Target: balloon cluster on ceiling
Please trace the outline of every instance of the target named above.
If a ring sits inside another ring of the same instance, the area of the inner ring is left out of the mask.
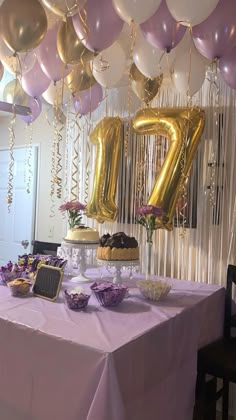
[[[145,0],[104,0],[21,0],[20,5],[18,0],[3,0],[0,9],[0,46],[1,76],[5,69],[15,75],[15,80],[5,86],[4,95],[6,101],[30,106],[32,114],[21,118],[28,122],[35,120],[41,112],[41,95],[50,105],[61,105],[60,100],[65,103],[72,92],[76,112],[84,115],[96,109],[103,97],[102,87],[109,88],[127,85],[130,81],[132,89],[144,103],[149,103],[156,95],[162,82],[162,78],[169,72],[176,89],[191,96],[200,89],[205,79],[206,64],[213,60],[219,60],[219,68],[226,83],[232,88],[236,88],[236,74],[234,70],[236,62],[236,0],[206,0],[200,4],[194,0]],[[58,91],[62,91],[64,95],[58,95]],[[186,32],[191,36],[184,37]],[[165,54],[168,60],[162,59]]]

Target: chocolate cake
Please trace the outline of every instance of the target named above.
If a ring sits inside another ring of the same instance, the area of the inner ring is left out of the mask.
[[[135,260],[139,259],[139,248],[137,240],[133,237],[128,236],[123,232],[119,232],[112,235],[108,234],[103,235],[99,240],[99,246],[97,249],[97,259],[116,261],[126,261]]]

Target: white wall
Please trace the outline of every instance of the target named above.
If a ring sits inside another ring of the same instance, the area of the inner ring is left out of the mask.
[[[54,242],[60,243],[64,234],[63,229],[65,232],[65,223],[58,210],[58,206],[60,205],[60,201],[58,199],[55,204],[55,217],[51,218],[50,215],[50,208],[52,204],[50,198],[51,161],[51,148],[53,140],[53,126],[48,123],[45,113],[43,111],[39,118],[33,123],[33,144],[39,145],[39,159],[37,204],[37,208],[35,232],[35,239],[43,241]],[[11,117],[0,117],[0,148],[8,148],[9,135],[9,131],[8,129]],[[16,146],[21,146],[26,145],[25,124],[17,118],[15,128],[15,140]]]

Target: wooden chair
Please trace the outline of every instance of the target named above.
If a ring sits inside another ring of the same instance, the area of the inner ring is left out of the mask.
[[[228,420],[229,386],[230,383],[236,383],[236,338],[231,336],[231,331],[232,327],[236,327],[236,315],[232,315],[232,289],[233,283],[236,284],[236,266],[230,265],[229,264],[227,272],[227,281],[225,303],[224,330],[224,337],[210,344],[199,350],[198,355],[198,374],[196,391],[201,393],[202,397],[196,402],[197,408],[197,416],[198,420],[207,418],[206,413],[210,405],[214,406],[214,411],[216,407],[216,401],[223,396],[222,415],[222,420]],[[210,375],[216,378],[220,378],[222,381],[222,388],[215,392],[214,397],[210,403],[206,401],[206,392],[204,392],[204,387],[206,390],[206,375]]]
[[[60,244],[56,243],[43,242],[35,240],[34,242],[33,240],[33,255],[39,254],[46,255],[51,255],[56,256],[58,247],[61,246]]]

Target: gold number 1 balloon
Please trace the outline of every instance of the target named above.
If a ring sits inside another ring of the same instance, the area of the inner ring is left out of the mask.
[[[165,136],[169,139],[170,145],[159,174],[156,179],[149,199],[148,204],[161,207],[164,211],[165,215],[157,218],[156,222],[159,228],[164,228],[168,230],[172,230],[172,223],[176,207],[178,196],[189,173],[194,159],[204,126],[205,116],[204,111],[197,108],[146,108],[137,112],[133,122],[133,127],[138,134],[143,134],[151,135],[153,134]]]
[[[90,136],[90,141],[97,146],[97,150],[95,166],[95,171],[93,189],[89,203],[87,205],[87,216],[94,218],[101,223],[105,221],[115,221],[118,214],[118,208],[115,201],[118,173],[120,159],[121,141],[121,131],[122,123],[119,117],[104,117],[97,125]]]

